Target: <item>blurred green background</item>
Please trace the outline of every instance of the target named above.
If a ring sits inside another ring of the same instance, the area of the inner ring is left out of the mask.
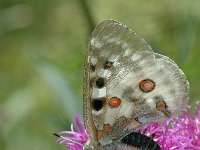
[[[190,104],[194,106],[196,100],[200,99],[200,52],[199,48],[200,38],[200,0],[187,1],[179,0],[152,0],[154,1],[114,0],[105,1],[99,0],[0,0],[0,150],[65,150],[64,146],[55,142],[56,138],[51,133],[70,128],[70,122],[74,122],[75,111],[82,115],[82,80],[84,57],[89,36],[94,26],[102,20],[112,18],[120,21],[136,31],[140,35],[150,44],[155,51],[168,56],[173,59],[177,63],[187,76],[191,87],[190,98]]]

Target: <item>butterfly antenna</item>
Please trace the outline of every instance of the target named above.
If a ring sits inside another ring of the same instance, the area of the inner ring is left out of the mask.
[[[56,136],[60,138],[62,137],[56,133],[54,133],[52,134]]]
[[[80,143],[65,137],[60,135],[56,133],[53,133],[53,135],[54,135],[65,140],[79,145],[84,146],[84,145]],[[62,143],[62,142],[61,141],[61,143]]]

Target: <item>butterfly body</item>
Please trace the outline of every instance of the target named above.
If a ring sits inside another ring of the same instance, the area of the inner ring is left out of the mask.
[[[162,121],[173,114],[181,112],[187,109],[187,105],[189,86],[187,81],[182,71],[178,67],[175,62],[165,56],[153,52],[150,46],[140,37],[136,33],[120,23],[114,20],[106,20],[98,25],[93,32],[89,43],[85,61],[84,86],[84,122],[86,129],[90,136],[90,143],[88,147],[94,147],[90,149],[105,149],[109,147],[111,149],[128,149],[139,148],[138,144],[128,144],[123,140],[129,137],[133,137],[138,136],[144,138],[143,135],[136,134],[141,127],[150,123]]]

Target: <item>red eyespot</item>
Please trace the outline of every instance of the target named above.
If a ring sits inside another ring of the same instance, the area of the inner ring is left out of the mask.
[[[109,133],[110,134],[112,130],[112,126],[109,124],[104,125],[104,129],[103,127],[104,132]]]
[[[144,92],[146,93],[151,91],[154,90],[155,86],[155,84],[152,80],[148,79],[141,81],[139,84],[140,89]]]
[[[156,108],[160,110],[163,110],[167,108],[166,103],[163,101],[158,101],[156,104]]]
[[[113,97],[114,98],[110,98],[108,104],[113,107],[117,107],[121,104],[121,100],[119,98]]]
[[[98,134],[97,132],[98,139],[101,139],[103,136],[103,131],[98,131]]]

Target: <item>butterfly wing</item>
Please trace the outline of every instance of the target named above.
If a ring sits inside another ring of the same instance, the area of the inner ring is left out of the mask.
[[[88,45],[88,49],[85,61],[84,86],[84,118],[85,126],[91,138],[93,143],[100,143],[101,145],[105,145],[117,140],[134,130],[153,121],[160,121],[176,112],[180,112],[186,109],[186,107],[188,96],[188,83],[183,73],[173,61],[167,57],[153,52],[148,44],[140,37],[136,33],[120,23],[113,20],[105,20],[97,26],[92,34],[90,41]]]
[[[87,130],[93,140],[97,142],[97,133],[96,129],[98,128],[94,125],[94,121],[91,105],[93,98],[100,98],[102,95],[104,90],[98,91],[101,95],[97,95],[93,94],[95,86],[95,81],[98,77],[98,73],[105,74],[110,71],[105,68],[109,68],[109,65],[114,62],[113,59],[117,60],[114,55],[120,56],[123,52],[126,56],[139,50],[140,51],[144,50],[147,51],[151,51],[151,49],[147,43],[143,40],[135,33],[129,29],[125,26],[118,22],[113,20],[106,20],[98,25],[93,32],[89,43],[87,53],[86,53],[84,73],[84,123]],[[96,124],[100,124],[97,121]],[[110,63],[108,60],[110,59]]]

